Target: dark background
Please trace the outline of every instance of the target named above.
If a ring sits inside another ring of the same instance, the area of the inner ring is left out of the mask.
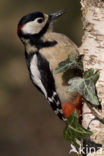
[[[65,126],[63,122],[59,120],[57,116],[53,112],[44,97],[36,90],[32,84],[29,79],[27,68],[25,63],[24,54],[24,48],[22,44],[18,38],[16,32],[17,24],[20,18],[24,15],[30,12],[36,11],[40,11],[48,13],[64,8],[68,10],[67,14],[63,15],[55,24],[54,29],[55,31],[63,33],[70,37],[79,47],[81,43],[82,30],[81,23],[80,0],[61,0],[63,1],[55,0],[20,0],[0,0],[0,62],[0,156],[68,156],[70,145],[69,147],[69,142],[65,141],[63,137],[63,130]]]

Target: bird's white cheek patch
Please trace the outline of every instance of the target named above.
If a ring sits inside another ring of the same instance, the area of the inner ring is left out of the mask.
[[[30,35],[35,34],[36,34],[40,32],[42,29],[44,25],[45,24],[41,24],[37,23],[38,22],[34,20],[34,21],[29,22],[23,26],[22,31],[24,34],[32,34]]]
[[[39,70],[37,66],[37,60],[38,62],[37,58],[36,54],[35,54],[32,59],[30,63],[31,76],[34,83],[41,89],[47,99],[47,94],[45,89],[43,85],[41,80],[41,76]]]

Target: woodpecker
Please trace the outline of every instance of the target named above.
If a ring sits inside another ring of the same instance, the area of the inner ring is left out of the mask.
[[[48,101],[54,111],[59,117],[61,119],[65,120],[71,114],[74,109],[78,109],[77,110],[80,115],[81,109],[81,95],[77,93],[67,93],[66,90],[68,87],[68,83],[69,77],[72,77],[73,73],[71,70],[63,73],[57,74],[55,74],[55,70],[58,65],[60,62],[65,60],[69,56],[74,56],[78,55],[78,49],[76,45],[66,36],[63,34],[53,32],[53,24],[55,20],[63,14],[65,13],[65,10],[61,10],[55,12],[48,15],[41,12],[35,12],[28,14],[25,16],[23,16],[19,22],[17,29],[17,33],[25,48],[25,56],[28,69],[31,81],[35,86],[45,97]]]

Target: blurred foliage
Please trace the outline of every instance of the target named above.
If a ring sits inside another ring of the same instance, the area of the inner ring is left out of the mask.
[[[63,16],[55,23],[54,30],[65,34],[71,38],[78,46],[81,44],[81,40],[82,32],[81,23],[80,0],[68,0],[64,1],[54,0],[51,1],[47,0],[24,0],[20,1],[16,0],[0,0],[0,20],[1,18],[0,27],[0,122],[0,156],[29,156],[40,155],[51,156],[51,152],[54,156],[58,155],[62,156],[68,155],[68,148],[66,148],[66,142],[64,142],[62,133],[63,129],[63,123],[56,117],[44,98],[37,90],[35,90],[29,79],[27,68],[25,64],[24,53],[23,54],[24,49],[16,34],[16,30],[19,19],[24,15],[30,12],[37,11],[42,11],[48,13],[64,8],[65,8],[69,11]],[[51,133],[47,134],[46,128]],[[39,128],[41,124],[41,129]]]

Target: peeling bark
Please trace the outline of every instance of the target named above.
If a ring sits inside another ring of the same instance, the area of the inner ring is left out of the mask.
[[[80,48],[79,49],[82,55],[83,53],[84,55],[84,61],[83,59],[84,66],[84,70],[86,70],[90,68],[93,68],[95,71],[98,70],[100,71],[100,77],[96,85],[98,96],[102,106],[102,111],[100,112],[103,118],[104,116],[104,0],[81,0],[82,11],[83,19],[83,24],[84,34],[82,40],[82,44]],[[94,118],[94,116],[91,112],[91,111],[85,103],[84,102],[83,111],[83,126],[87,129],[89,124],[90,130],[94,133],[93,134],[90,138],[92,142],[98,143],[103,145],[103,153],[104,151],[104,125],[99,122],[99,121],[96,120],[92,121],[90,124],[90,121]],[[96,153],[92,153],[87,155],[94,156],[99,155]]]

